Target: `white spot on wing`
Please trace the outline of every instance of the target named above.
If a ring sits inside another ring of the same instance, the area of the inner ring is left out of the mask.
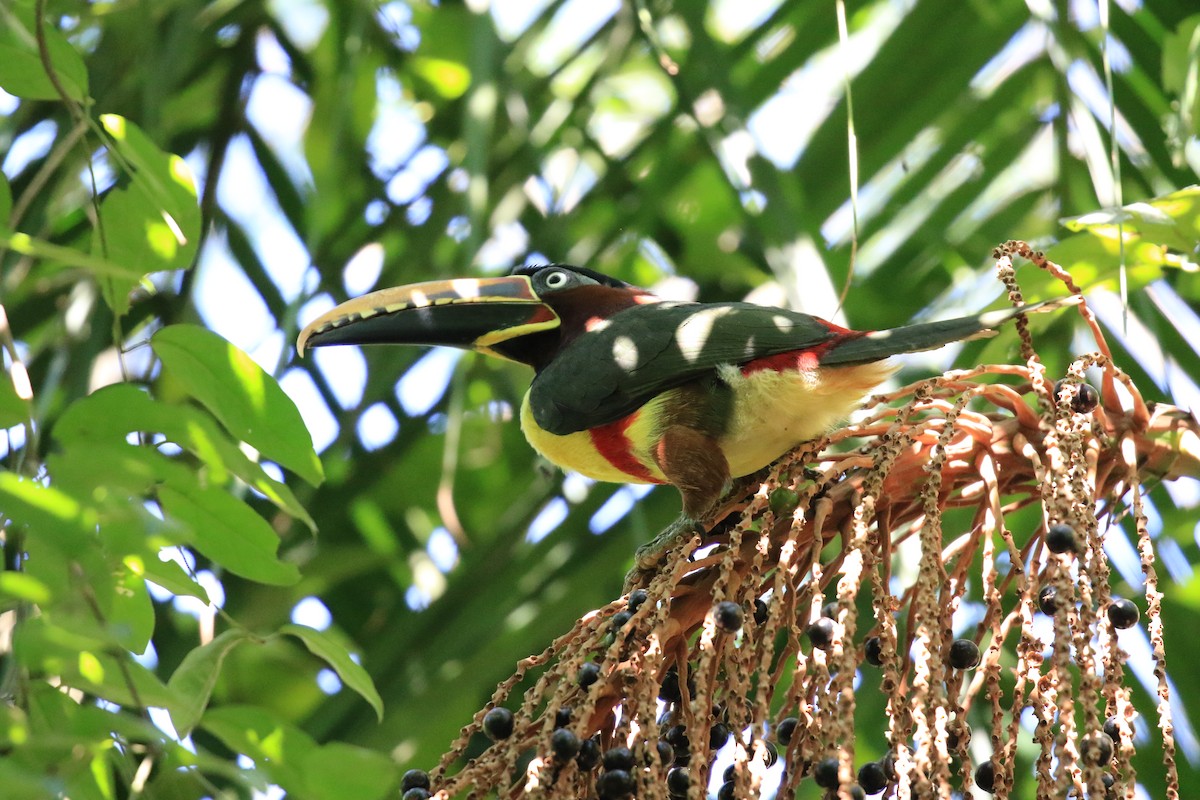
[[[685,360],[693,363],[699,359],[709,339],[713,326],[718,318],[730,313],[731,309],[723,307],[701,309],[689,316],[679,325],[676,334],[676,341]]]
[[[613,358],[618,367],[628,372],[632,372],[637,367],[639,355],[637,347],[632,338],[625,336],[618,336],[613,343]]]
[[[794,321],[785,316],[781,315],[775,315],[772,319],[777,328],[782,332],[790,332],[794,326]]]

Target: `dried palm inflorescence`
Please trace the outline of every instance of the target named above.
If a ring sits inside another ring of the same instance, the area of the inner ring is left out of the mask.
[[[1013,797],[1015,755],[1024,716],[1032,717],[1037,798],[1133,797],[1131,690],[1116,629],[1136,622],[1126,602],[1112,596],[1102,537],[1117,515],[1133,518],[1144,576],[1146,621],[1158,680],[1158,708],[1141,710],[1160,727],[1168,797],[1178,797],[1159,595],[1141,481],[1196,473],[1196,460],[1178,444],[1196,433],[1195,419],[1171,407],[1150,408],[1113,360],[1089,309],[1079,309],[1095,336],[1098,351],[1076,358],[1059,382],[1047,377],[1024,324],[1018,326],[1026,364],[955,371],[876,398],[867,417],[801,449],[775,466],[756,492],[702,539],[698,535],[625,597],[587,615],[545,651],[522,661],[434,769],[431,789],[441,796],[704,798],[717,749],[731,741],[734,756],[719,797],[755,797],[777,758],[785,764],[779,796],[854,798],[886,787],[884,797],[950,798],[977,786],[1001,798]],[[877,762],[855,761],[856,671],[875,669],[886,698],[887,757]],[[998,269],[1014,303],[1021,302],[1010,258],[1020,254],[1079,294],[1067,273],[1022,242],[997,248]],[[964,638],[954,638],[952,616],[969,602],[983,618]],[[450,775],[481,728],[495,740],[486,751]],[[1037,614],[1052,616],[1052,641],[1044,642],[1033,632]],[[898,549],[914,554],[915,570],[893,575]],[[1088,367],[1101,372],[1099,392],[1082,381]]]

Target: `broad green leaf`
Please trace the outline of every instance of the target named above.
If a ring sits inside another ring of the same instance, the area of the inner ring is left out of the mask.
[[[102,202],[103,238],[98,230],[93,242],[93,252],[106,260],[123,264],[139,275],[137,279],[112,280],[102,284],[108,304],[119,316],[129,309],[129,292],[146,273],[189,267],[194,259],[201,227],[195,180],[183,158],[163,152],[133,123],[118,115],[106,114],[99,118],[108,136],[116,161],[123,166],[130,179],[127,185],[111,189]]]
[[[202,487],[198,484],[186,486],[173,483],[159,487],[158,498],[167,514],[190,526],[190,542],[202,553],[232,572],[248,579],[273,585],[291,585],[300,579],[296,565],[279,561],[276,554],[280,540],[268,523],[251,508],[219,487]]]
[[[222,665],[227,655],[240,644],[252,638],[247,632],[239,628],[233,628],[222,633],[206,644],[189,651],[168,681],[168,687],[182,698],[182,702],[171,710],[172,721],[180,736],[186,736],[198,723],[204,713],[219,676]]]
[[[313,485],[319,484],[323,477],[321,465],[313,448],[311,437],[296,407],[271,376],[267,375],[249,356],[211,331],[192,325],[181,324],[163,328],[153,336],[152,345],[171,375],[190,394],[211,411],[232,434],[254,447],[264,456],[293,471]]]
[[[157,401],[141,390],[129,384],[117,384],[101,389],[78,401],[68,408],[54,430],[56,440],[68,446],[74,443],[123,442],[131,432],[160,433],[169,441],[193,453],[211,469],[209,479],[217,483],[225,483],[227,470],[262,494],[277,507],[303,522],[315,533],[315,523],[287,485],[269,476],[261,465],[251,459],[204,411],[185,405],[171,405]]]
[[[71,634],[43,616],[22,623],[15,633],[13,651],[28,669],[59,675],[64,685],[78,688],[123,706],[175,708],[182,700],[150,671],[132,658],[129,654],[98,642],[94,644]]]
[[[155,617],[154,608],[143,577],[134,571],[126,569],[123,575],[118,576],[111,607],[106,616],[106,623],[119,643],[131,652],[141,655],[145,653],[155,627]]]
[[[364,668],[353,660],[347,642],[331,630],[319,631],[311,627],[289,623],[282,626],[280,632],[300,639],[310,651],[332,667],[344,683],[363,697],[375,711],[381,721],[383,716],[383,702],[370,676]]]
[[[304,790],[304,764],[317,745],[307,734],[277,718],[263,708],[250,706],[223,706],[208,709],[199,726],[223,742],[229,748],[254,760],[273,782],[302,798],[311,797]]]
[[[37,530],[39,537],[51,537],[64,549],[68,550],[85,546],[89,532],[96,521],[94,511],[85,507],[75,498],[53,487],[47,487],[33,480],[22,478],[11,472],[0,472],[0,506],[8,517],[18,524],[24,523]]]
[[[91,255],[79,250],[50,243],[21,232],[13,232],[0,227],[0,247],[7,248],[19,254],[45,261],[85,270],[97,277],[107,277],[119,280],[137,282],[143,275],[111,260]]]
[[[340,743],[317,745],[307,734],[258,707],[242,706],[225,706],[211,709],[202,718],[201,727],[221,740],[227,747],[250,758],[291,796],[306,800],[378,800],[393,790],[398,777],[396,764],[385,754],[363,748]]]
[[[332,742],[314,750],[304,764],[304,776],[312,797],[327,800],[373,800],[388,796],[389,790],[393,790],[398,777],[396,763],[383,753],[338,742]]]
[[[112,148],[126,167],[131,170],[130,178],[160,211],[173,236],[180,245],[194,248],[201,229],[202,221],[198,203],[196,180],[184,159],[177,155],[164,152],[133,122],[115,114],[103,114],[99,120],[110,138]]]
[[[49,587],[39,579],[25,572],[5,571],[0,573],[0,594],[37,604],[47,604],[51,599],[51,593]]]
[[[60,95],[43,65],[35,34],[33,8],[0,9],[0,87],[13,95],[33,100],[59,100]],[[48,19],[44,27],[46,46],[50,61],[59,85],[69,98],[80,101],[88,96],[88,73],[81,56]]]

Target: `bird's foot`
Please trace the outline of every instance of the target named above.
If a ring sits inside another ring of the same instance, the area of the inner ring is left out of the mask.
[[[644,585],[658,571],[672,551],[684,545],[695,535],[703,537],[708,532],[704,525],[685,516],[681,516],[649,542],[640,546],[635,553],[635,566],[627,575],[625,581],[625,591]]]

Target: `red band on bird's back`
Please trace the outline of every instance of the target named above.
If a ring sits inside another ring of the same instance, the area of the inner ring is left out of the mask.
[[[632,442],[627,435],[627,430],[637,418],[638,412],[634,412],[621,419],[598,427],[592,428],[588,431],[593,445],[599,454],[618,470],[636,480],[647,483],[661,484],[666,482],[654,476],[651,472],[633,453]]]
[[[839,344],[863,336],[867,332],[851,330],[819,318],[815,319],[833,335],[828,340],[811,346],[763,357],[744,363],[741,367],[742,374],[746,376],[763,371],[787,372],[792,371],[810,371],[816,369],[826,351]]]

